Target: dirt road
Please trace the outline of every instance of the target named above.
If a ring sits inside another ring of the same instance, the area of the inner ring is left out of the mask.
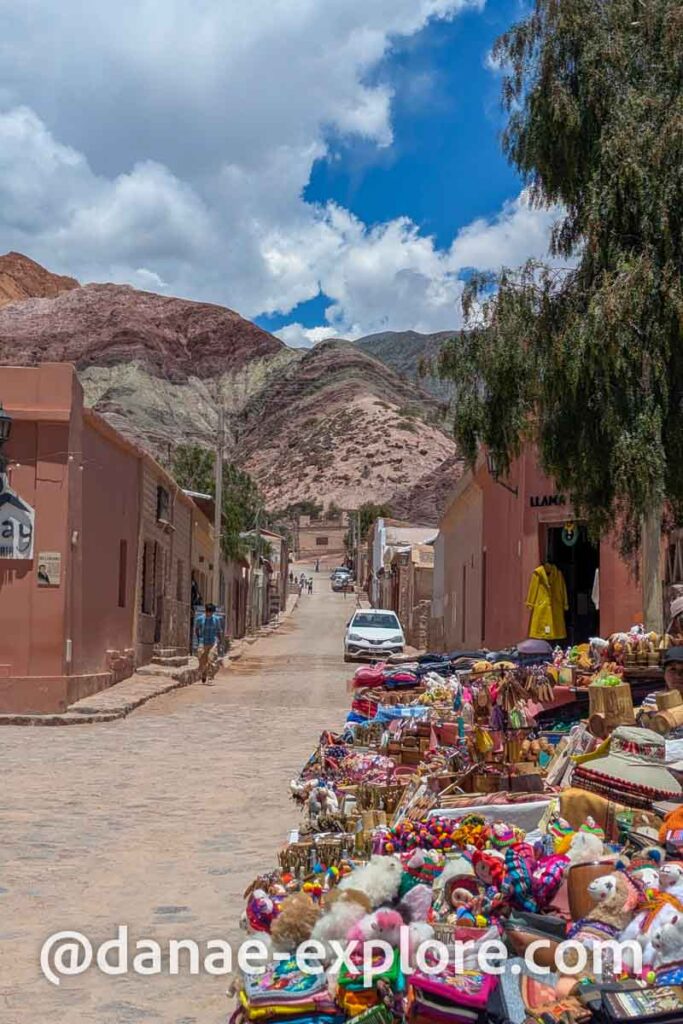
[[[226,979],[185,973],[175,977],[161,976],[105,976],[94,968],[55,987],[43,979],[38,964],[43,940],[57,930],[76,929],[97,945],[115,936],[119,925],[128,925],[131,947],[143,937],[165,945],[170,938],[188,938],[202,945],[211,939],[239,940],[238,919],[243,908],[242,891],[255,875],[275,864],[276,852],[299,817],[288,796],[288,785],[324,728],[342,724],[349,701],[344,684],[350,674],[341,657],[343,629],[355,599],[330,592],[327,574],[315,576],[315,594],[302,596],[299,607],[280,633],[256,642],[242,661],[220,675],[213,687],[193,686],[162,697],[120,722],[63,728],[3,728],[0,737],[0,1020],[6,1024],[139,1024],[216,1024],[227,1020]]]

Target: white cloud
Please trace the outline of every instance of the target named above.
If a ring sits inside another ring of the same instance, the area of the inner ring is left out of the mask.
[[[311,347],[320,342],[337,336],[336,330],[330,327],[322,327],[307,328],[299,323],[291,323],[282,328],[274,333],[284,342],[291,347]]]
[[[369,227],[338,205],[317,206],[302,199],[315,161],[327,155],[329,132],[359,135],[381,147],[392,144],[391,89],[369,77],[396,37],[414,35],[432,18],[448,18],[484,0],[252,0],[248,5],[239,0],[123,0],[118,6],[103,0],[30,1],[2,14],[0,93],[0,248],[21,250],[56,270],[87,280],[112,280],[230,305],[247,316],[291,310],[322,292],[331,299],[324,324],[310,329],[293,323],[278,333],[290,344],[308,344],[337,335],[350,337],[382,329],[444,330],[457,325],[464,266],[493,267],[544,253],[552,214],[530,209],[523,196],[508,204],[493,221],[477,221],[459,233],[450,248],[440,249],[406,217]]]

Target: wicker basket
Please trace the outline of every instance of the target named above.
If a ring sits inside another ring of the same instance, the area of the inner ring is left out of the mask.
[[[402,797],[405,789],[405,784],[384,785],[364,783],[359,786],[356,798],[358,807],[361,811],[368,810],[383,810],[389,814],[393,813]]]

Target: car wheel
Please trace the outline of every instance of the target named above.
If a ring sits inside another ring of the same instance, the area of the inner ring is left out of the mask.
[[[351,656],[345,653],[343,657],[345,663],[351,663],[353,659],[352,660]]]

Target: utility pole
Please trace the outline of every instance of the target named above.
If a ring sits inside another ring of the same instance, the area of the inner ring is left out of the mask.
[[[361,560],[360,556],[361,552],[361,515],[360,510],[357,510],[356,515],[356,585],[358,593],[360,594],[361,586]]]
[[[220,603],[220,573],[221,551],[222,516],[223,474],[224,440],[224,412],[222,400],[219,400],[218,409],[218,422],[215,455],[215,497],[214,530],[213,575],[213,601],[217,607]]]
[[[647,630],[662,633],[664,629],[661,559],[662,513],[661,505],[657,505],[643,518],[642,527],[641,558],[641,571],[644,621]]]

